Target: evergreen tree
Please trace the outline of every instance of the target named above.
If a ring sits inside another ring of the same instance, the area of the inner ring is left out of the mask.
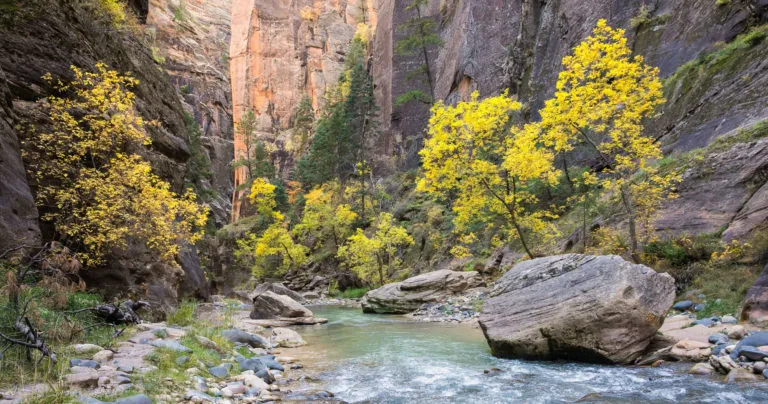
[[[431,71],[431,63],[429,55],[429,48],[435,46],[442,46],[442,42],[436,32],[436,23],[432,17],[422,17],[421,8],[428,4],[428,0],[415,0],[406,7],[407,11],[413,12],[413,17],[407,20],[397,28],[400,32],[405,32],[407,36],[396,43],[395,48],[396,54],[402,56],[421,56],[423,64],[406,75],[406,81],[411,81],[420,78],[428,86],[429,94],[425,94],[421,89],[413,89],[398,97],[395,105],[401,105],[411,101],[417,101],[432,105],[434,94],[434,82]]]
[[[296,149],[300,153],[306,152],[312,131],[314,122],[314,110],[312,105],[312,101],[309,96],[305,95],[302,99],[296,111],[293,126],[293,137]]]

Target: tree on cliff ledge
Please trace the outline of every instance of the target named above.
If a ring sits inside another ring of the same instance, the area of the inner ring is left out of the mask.
[[[603,170],[587,180],[603,186],[623,209],[627,219],[631,253],[636,259],[638,250],[638,221],[647,238],[652,232],[655,212],[663,201],[674,196],[673,189],[680,177],[675,173],[663,174],[651,163],[663,155],[655,139],[643,135],[643,120],[653,116],[656,108],[664,102],[658,69],[645,64],[642,56],[632,57],[624,30],[611,28],[604,20],[600,20],[590,37],[574,49],[573,55],[563,58],[564,70],[560,73],[554,97],[546,102],[540,113],[542,129],[552,138],[558,151],[570,151],[577,144],[586,144],[594,151]]]

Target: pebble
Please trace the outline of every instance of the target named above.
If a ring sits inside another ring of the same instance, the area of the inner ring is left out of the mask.
[[[717,334],[713,334],[708,337],[708,342],[711,344],[719,345],[720,344],[725,344],[730,341],[729,340],[728,336],[725,335],[721,333],[715,333]]]
[[[218,378],[226,378],[232,366],[232,364],[225,363],[218,366],[212,367],[208,369],[208,372],[212,375]]]
[[[182,366],[186,364],[190,361],[190,357],[188,356],[179,356],[175,361],[176,364],[180,366]]]
[[[116,401],[116,404],[153,404],[152,399],[143,394],[136,395],[120,399]]]
[[[698,304],[694,306],[694,311],[699,312],[705,310],[706,306],[705,304]]]
[[[746,334],[746,330],[743,326],[739,325],[735,325],[726,329],[726,331],[728,338],[735,339],[743,339]]]

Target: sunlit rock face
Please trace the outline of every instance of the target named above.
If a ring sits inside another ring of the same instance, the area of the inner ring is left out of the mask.
[[[335,84],[344,66],[345,55],[359,23],[366,22],[375,26],[376,16],[372,0],[303,0],[293,1],[267,0],[233,0],[232,5],[232,38],[230,50],[230,63],[234,119],[238,122],[245,111],[253,110],[257,118],[259,138],[265,141],[281,174],[286,175],[294,165],[294,152],[289,131],[295,110],[304,96],[310,97],[316,110],[323,106],[327,90]],[[235,154],[240,157],[244,151],[243,140],[235,135]],[[246,180],[244,171],[238,169],[235,173],[235,186],[240,185]],[[233,218],[240,216],[239,195],[234,196]]]

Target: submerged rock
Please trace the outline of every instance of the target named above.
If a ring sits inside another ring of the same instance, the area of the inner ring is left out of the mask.
[[[674,279],[667,274],[660,274],[645,266],[630,263],[617,256],[592,256],[569,254],[531,260],[518,264],[507,272],[492,289],[489,299],[485,301],[480,318],[480,325],[495,356],[546,360],[561,359],[592,362],[629,364],[644,352],[655,335],[674,299]]]
[[[424,303],[434,303],[469,289],[484,286],[484,282],[477,271],[461,272],[444,269],[419,275],[400,282],[392,283],[368,292],[361,301],[363,312],[368,313],[393,314],[406,314],[418,310]]]

